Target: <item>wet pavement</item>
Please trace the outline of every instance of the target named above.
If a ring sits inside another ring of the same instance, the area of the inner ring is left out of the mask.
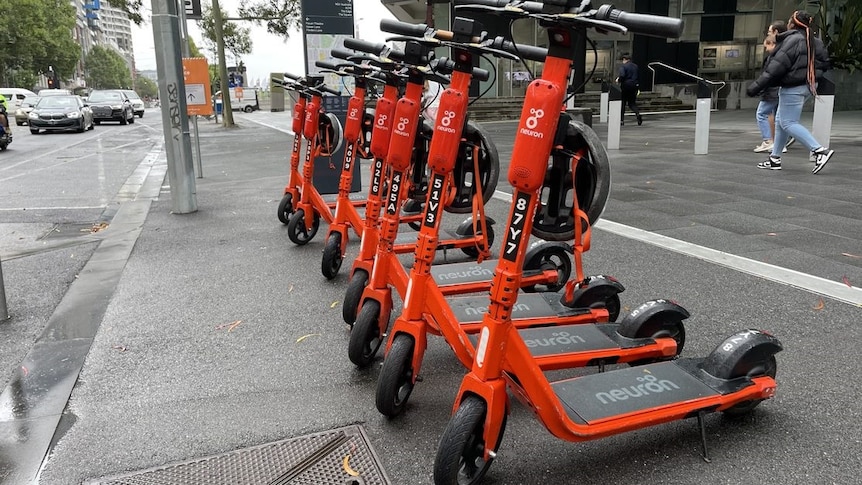
[[[235,450],[360,423],[393,483],[429,483],[436,444],[446,423],[463,370],[440,339],[430,340],[422,375],[405,416],[390,421],[378,415],[373,402],[378,366],[358,371],[346,358],[348,332],[340,317],[348,267],[359,245],[351,243],[341,276],[328,282],[319,273],[324,227],[308,246],[294,247],[275,214],[286,176],[290,137],[277,129],[290,125],[289,113],[238,114],[239,128],[227,131],[210,124],[200,124],[205,178],[197,180],[198,213],[172,215],[163,156],[141,160],[146,169],[128,173],[141,187],[121,204],[106,232],[74,248],[88,257],[84,264],[62,266],[64,273],[76,276],[66,290],[54,288],[58,301],[23,361],[10,368],[0,400],[0,478],[6,483],[70,484]],[[860,369],[856,356],[862,313],[862,213],[860,203],[862,114],[835,113],[831,144],[837,154],[821,173],[813,176],[804,150],[792,146],[779,173],[754,168],[763,157],[750,151],[759,142],[752,111],[713,112],[709,155],[693,155],[694,114],[648,116],[643,126],[623,126],[620,150],[610,152],[613,178],[612,195],[585,259],[587,273],[613,274],[627,287],[622,296],[626,310],[652,297],[671,297],[691,311],[684,356],[705,355],[729,333],[752,326],[772,331],[786,347],[778,357],[778,395],[741,422],[709,416],[706,424],[713,464],[699,457],[699,434],[693,422],[685,421],[582,444],[565,443],[550,436],[523,407],[514,404],[500,453],[484,483],[853,483],[862,465],[858,453],[862,407],[846,385]],[[3,249],[6,290],[17,306],[31,304],[16,292],[55,280],[57,274],[32,271],[41,253],[8,259]],[[485,123],[507,163],[514,122]],[[501,182],[487,212],[498,221],[506,220],[508,184]],[[444,224],[457,225],[464,217],[446,214]],[[604,140],[606,127],[596,121],[595,129]],[[459,252],[449,252],[447,260],[465,260]],[[70,248],[58,244],[54,259]]]

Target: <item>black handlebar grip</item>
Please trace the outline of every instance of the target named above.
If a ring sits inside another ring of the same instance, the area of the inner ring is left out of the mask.
[[[390,19],[381,19],[380,24],[380,30],[387,32],[410,37],[424,37],[425,34],[428,28],[426,24],[412,24]]]
[[[508,52],[521,57],[525,59],[540,62],[544,62],[547,56],[547,49],[539,47],[521,44],[516,44],[506,40],[501,37],[497,37],[492,44],[494,48]]]
[[[472,78],[481,81],[487,81],[490,77],[490,71],[481,68],[475,67],[472,70]]]
[[[635,33],[651,36],[667,38],[677,38],[681,36],[683,31],[684,23],[682,19],[647,14],[629,13],[616,9],[611,5],[602,5],[596,12],[595,18],[599,20],[604,20],[613,22],[623,26]]]
[[[315,61],[315,66],[320,68],[334,71],[338,71],[339,69],[337,65],[324,61]]]
[[[341,92],[328,87],[324,85],[322,85],[317,87],[318,90],[322,92],[327,93],[338,96],[342,95],[341,94]]]
[[[337,48],[333,48],[330,52],[331,57],[346,60],[348,60],[350,57],[358,55],[354,52],[343,49]]]
[[[509,4],[512,0],[455,0],[455,6],[464,5],[479,5],[491,7],[495,7],[499,8],[504,7]]]
[[[344,38],[344,45],[346,48],[378,55],[386,49],[385,44],[379,43],[377,44],[353,38]]]
[[[285,72],[286,73],[283,73],[285,77],[292,79],[292,80],[297,81],[301,79],[303,77],[301,76],[300,76]]]

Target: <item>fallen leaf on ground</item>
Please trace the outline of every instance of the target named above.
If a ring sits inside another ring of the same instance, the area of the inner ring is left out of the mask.
[[[850,282],[848,277],[845,275],[846,276],[843,276],[842,280],[846,286],[853,288],[851,287],[853,287]]]
[[[242,320],[235,320],[235,321],[228,323],[221,324],[216,326],[216,330],[221,330],[225,328],[228,328],[228,332],[232,331],[235,328],[240,324],[242,323]]]
[[[352,469],[349,464],[350,454],[348,454],[344,456],[342,464],[343,464],[343,468],[348,475],[353,476],[355,477],[360,475],[360,473]]]
[[[127,347],[120,345],[115,345],[111,347],[113,348],[111,349],[119,350],[120,352],[124,352],[128,350]]]
[[[862,256],[852,254],[848,253],[841,253],[842,255],[847,257],[854,258],[859,259],[857,258],[862,258]]]
[[[339,303],[338,301],[334,301],[331,305],[331,308],[335,308]]]
[[[296,343],[299,343],[308,338],[314,336],[318,336],[321,334],[315,333],[311,333],[313,334],[309,334],[299,337],[296,341]]]
[[[777,233],[771,232],[766,234],[769,236],[777,236]]]
[[[812,309],[817,310],[821,310],[825,308],[825,304],[822,298],[820,300],[819,298],[818,304]]]
[[[290,285],[288,291],[288,292],[292,292],[294,288],[294,286],[292,285]]]
[[[101,231],[107,228],[109,224],[105,222],[100,222],[102,223],[98,223],[94,224],[91,230],[92,233],[96,233]]]

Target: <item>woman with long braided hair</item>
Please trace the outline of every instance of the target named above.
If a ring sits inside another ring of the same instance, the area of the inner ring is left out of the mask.
[[[775,122],[776,126],[774,142],[771,154],[767,160],[758,164],[758,168],[774,170],[780,170],[782,149],[790,137],[795,138],[816,156],[812,173],[816,174],[821,170],[833,155],[834,151],[820,144],[813,136],[799,121],[805,101],[811,96],[816,96],[817,82],[829,67],[828,54],[821,40],[815,37],[811,27],[813,16],[802,10],[794,12],[787,24],[788,30],[777,35],[775,50],[761,74],[747,89],[748,96],[756,96],[768,87],[779,86],[779,99]]]

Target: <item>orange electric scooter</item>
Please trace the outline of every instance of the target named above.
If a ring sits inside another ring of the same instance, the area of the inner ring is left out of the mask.
[[[551,149],[559,140],[557,127],[579,35],[584,37],[587,27],[624,32],[627,28],[652,36],[678,37],[682,30],[682,20],[619,11],[607,4],[596,10],[587,10],[589,3],[578,0],[557,0],[508,4],[503,0],[468,0],[472,11],[485,4],[490,12],[537,17],[548,32],[549,46],[542,77],[528,86],[507,176],[515,190],[509,216],[503,253],[498,263],[487,312],[483,319],[471,371],[463,379],[453,409],[454,413],[440,441],[434,467],[435,485],[474,484],[482,480],[500,444],[509,404],[507,389],[532,410],[551,434],[569,441],[589,440],[680,419],[698,416],[703,437],[703,415],[712,412],[744,414],[775,393],[776,353],[783,349],[776,338],[756,330],[741,331],[724,340],[707,358],[655,363],[553,382],[544,374],[528,344],[513,325],[512,318],[525,250],[525,235],[532,230],[534,214]]]
[[[482,26],[473,20],[455,17],[450,31],[428,29],[424,24],[409,24],[386,20],[380,23],[383,31],[420,37],[431,46],[447,46],[452,49],[455,66],[450,87],[443,92],[428,159],[431,170],[430,187],[414,260],[401,314],[396,320],[389,335],[386,357],[378,380],[376,402],[379,412],[391,417],[402,412],[418,378],[427,342],[427,333],[444,336],[460,362],[470,368],[475,351],[470,333],[479,333],[481,321],[466,314],[468,309],[480,314],[482,299],[487,306],[487,297],[461,297],[447,300],[431,276],[431,270],[440,220],[441,197],[448,192],[448,174],[453,170],[460,133],[467,116],[467,94],[474,55],[517,56],[487,47]],[[589,304],[599,300],[595,286],[589,290],[579,287],[576,297],[574,284],[565,306],[557,293],[522,295],[513,311],[514,324],[521,329],[522,337],[532,342],[531,350],[543,370],[590,365],[601,367],[608,363],[628,363],[670,359],[681,353],[685,334],[682,322],[689,315],[681,307],[665,300],[652,301],[641,306],[639,311],[626,317],[621,324],[595,323],[608,321],[608,308],[591,309]],[[590,163],[590,153],[602,150],[595,143],[574,148],[570,166]],[[547,50],[528,46],[509,45],[509,49],[533,60],[544,61]],[[368,322],[360,314],[351,336],[351,342],[363,332]],[[585,281],[579,257],[577,259],[577,282]],[[575,247],[584,247],[580,232],[576,227]],[[368,330],[376,336],[382,331],[380,327]]]
[[[365,227],[359,253],[354,263],[344,300],[342,315],[345,322],[352,326],[356,320],[362,299],[378,261],[394,256],[400,248],[394,243],[399,217],[397,212],[390,217],[393,230],[387,234],[387,247],[392,244],[395,251],[380,248],[380,227],[370,223],[369,216],[376,214],[367,209]],[[478,126],[467,124],[466,139],[461,140],[459,160],[470,167],[458,169],[460,184],[467,185],[462,179],[468,174],[469,190],[478,192],[480,200],[486,201],[497,181],[488,180],[496,162],[496,151],[485,153],[492,146],[486,135]],[[544,289],[557,290],[567,280],[572,270],[565,243],[545,243],[534,246],[526,259],[523,286],[533,291]],[[435,266],[432,273],[445,294],[461,294],[487,290],[493,271],[493,262],[456,263]],[[389,158],[391,144],[386,136],[392,131],[381,126],[381,121],[393,119],[397,90],[390,86],[390,96],[385,89],[375,114],[375,123],[371,138],[371,151],[375,158],[373,175],[387,173],[385,159]],[[407,279],[406,270],[395,260],[391,264],[393,277],[388,281],[385,272],[379,273],[377,284],[384,309],[391,309],[392,303],[387,281],[402,295],[406,289]],[[482,219],[478,217],[461,223],[455,235],[455,242],[469,255],[468,250],[477,250],[476,243],[483,234],[491,235],[490,226],[474,229],[474,222]],[[403,61],[405,53],[381,44],[374,44],[355,39],[345,39],[345,47],[372,54],[384,53]],[[421,143],[414,141],[412,156],[414,165],[417,158],[425,158]],[[438,243],[437,250],[453,247],[449,241],[443,240]],[[407,146],[403,146],[404,153],[399,155],[402,159],[411,156]],[[488,72],[474,67],[474,73],[488,77]],[[451,61],[436,64],[451,71]],[[382,187],[373,177],[370,190]],[[418,76],[424,72],[424,66],[414,67]],[[410,244],[410,253],[415,246],[415,235]],[[381,314],[381,320],[388,320],[388,313]],[[454,199],[463,201],[464,196],[459,194]],[[618,291],[622,291],[622,286],[617,284]],[[403,195],[398,194],[400,200],[404,200]],[[386,255],[377,259],[379,253]]]

